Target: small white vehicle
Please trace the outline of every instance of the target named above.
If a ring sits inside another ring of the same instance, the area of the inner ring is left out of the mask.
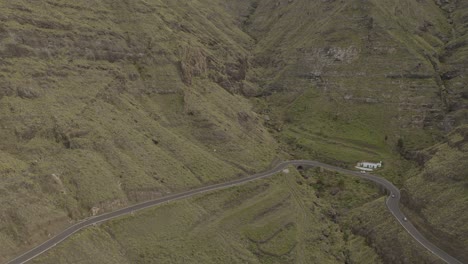
[[[395,194],[392,193],[391,196],[393,198],[395,198]]]
[[[407,217],[403,217],[403,220],[406,221],[408,220]]]

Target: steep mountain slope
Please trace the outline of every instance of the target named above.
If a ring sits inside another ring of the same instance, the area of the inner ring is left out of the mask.
[[[468,200],[467,190],[468,186],[468,151],[467,144],[468,138],[467,121],[468,113],[467,88],[468,52],[468,3],[461,1],[447,1],[440,6],[446,11],[453,28],[452,36],[440,56],[440,62],[436,67],[441,77],[440,81],[446,95],[448,106],[447,123],[452,125],[446,130],[450,132],[445,140],[438,144],[418,153],[416,158],[423,167],[422,171],[415,177],[409,180],[405,185],[406,191],[404,195],[409,210],[418,221],[418,227],[422,229],[427,236],[440,242],[440,246],[461,260],[468,261],[468,256],[467,252],[468,244],[467,238]]]
[[[425,154],[417,151],[444,139],[446,132],[455,131],[448,141],[453,141],[453,137],[464,139],[462,125],[467,123],[467,79],[467,4],[460,1],[317,1],[259,1],[244,24],[245,28],[258,42],[250,78],[258,78],[263,88],[258,92],[267,97],[266,103],[259,109],[271,117],[271,127],[278,131],[279,137],[292,146],[292,150],[299,158],[309,157],[345,165],[363,159],[385,160],[387,166],[382,173],[398,184],[405,186],[404,201],[413,217],[420,216],[420,227],[441,247],[463,260],[468,260],[466,254],[465,231],[466,191],[467,187],[463,180],[468,171],[466,167],[466,148],[449,149],[446,142],[433,147]],[[352,217],[351,225],[356,233],[366,235],[387,262],[395,263],[394,255],[404,255],[400,262],[411,262],[407,246],[387,245],[388,237],[406,244],[400,236],[383,231],[392,229],[390,222],[368,221],[361,217]],[[410,171],[411,165],[395,156],[396,152],[423,165],[426,160],[431,159],[421,173],[404,184],[405,180],[418,173]],[[367,217],[377,214],[375,207],[369,204],[358,210],[367,212]],[[378,225],[380,232],[370,232]],[[426,177],[429,170],[434,178]]]
[[[0,3],[0,200],[0,256],[1,262],[46,238],[76,220],[132,203],[246,174],[267,167],[274,159],[295,157],[317,159],[349,167],[359,160],[383,160],[385,165],[380,173],[405,189],[404,195],[407,212],[428,235],[444,239],[434,239],[444,249],[464,258],[466,223],[466,148],[468,47],[467,30],[468,5],[462,1],[360,0],[341,1],[275,0],[218,0],[76,1],[56,0],[33,2],[24,0]],[[196,262],[307,263],[348,263],[383,262],[394,263],[437,262],[436,258],[418,245],[388,216],[376,190],[360,183],[325,172],[296,172],[270,180],[207,195],[144,212],[85,231],[38,259],[39,263],[62,262],[185,262],[189,259]]]
[[[351,161],[365,157],[366,153],[355,153],[353,146],[365,150],[394,148],[400,138],[408,149],[416,149],[433,144],[457,123],[466,122],[463,118],[456,121],[447,117],[446,113],[462,107],[459,100],[462,89],[454,90],[449,94],[441,82],[438,58],[444,53],[451,37],[451,27],[444,11],[431,1],[357,1],[333,1],[258,1],[258,6],[246,22],[247,31],[258,41],[251,78],[259,78],[263,88],[262,93],[270,96],[270,106],[263,111],[274,111],[279,103],[285,106],[279,112],[275,126],[283,131],[284,137],[316,140],[317,136],[322,142],[316,156],[334,156],[334,145],[338,141],[346,145],[344,149],[353,155]],[[327,137],[335,139],[327,145]]]
[[[406,182],[403,196],[405,199],[405,203],[417,222],[419,228],[430,238],[439,241],[441,247],[455,256],[464,261],[468,260],[468,255],[466,249],[468,248],[467,229],[468,214],[465,213],[468,209],[468,197],[467,193],[468,183],[468,139],[468,127],[465,125],[456,129],[451,133],[446,141],[428,149],[423,152],[428,159],[421,173]]]
[[[222,9],[213,9],[203,2],[177,3],[170,1],[159,1],[131,3],[126,1],[59,1],[37,2],[24,1],[4,2],[0,3],[0,52],[2,59],[0,63],[0,189],[2,206],[0,210],[0,236],[1,260],[12,256],[30,243],[37,243],[73,221],[90,215],[92,208],[99,213],[139,201],[190,188],[231,178],[266,167],[274,158],[276,143],[263,127],[247,100],[228,91],[241,83],[246,66],[244,61],[251,39],[236,27]]]

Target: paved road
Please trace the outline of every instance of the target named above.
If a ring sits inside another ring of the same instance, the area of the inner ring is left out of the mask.
[[[206,192],[223,189],[238,185],[258,179],[269,177],[281,171],[290,165],[306,167],[321,167],[326,169],[359,177],[373,182],[383,187],[391,194],[386,200],[386,204],[388,209],[411,236],[423,246],[431,252],[446,262],[452,264],[461,264],[461,262],[451,256],[430,242],[408,221],[404,221],[404,215],[399,208],[400,192],[392,183],[385,179],[371,174],[353,171],[315,161],[303,160],[294,160],[280,163],[268,171],[263,172],[243,178],[224,183],[212,185],[172,195],[130,206],[116,211],[89,218],[74,225],[68,228],[59,234],[38,246],[8,262],[10,264],[17,264],[24,263],[52,248],[73,234],[86,227],[92,225],[140,210],[164,203],[189,197]]]

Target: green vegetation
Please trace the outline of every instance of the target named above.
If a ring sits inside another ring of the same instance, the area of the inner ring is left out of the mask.
[[[428,113],[427,107],[444,111],[441,101],[436,96],[440,88],[437,83],[431,59],[427,59],[425,54],[442,52],[442,40],[434,48],[426,38],[449,34],[449,27],[443,12],[433,3],[417,4],[406,0],[407,7],[401,8],[398,1],[369,1],[365,3],[350,0],[346,3],[331,2],[307,3],[300,1],[277,5],[275,1],[263,1],[264,9],[258,8],[258,25],[250,26],[248,32],[261,39],[255,52],[262,58],[275,53],[274,60],[266,65],[272,69],[270,76],[262,72],[257,78],[263,79],[265,85],[277,92],[268,98],[267,103],[260,110],[272,115],[274,130],[282,130],[282,137],[289,141],[312,141],[298,144],[308,146],[316,152],[315,156],[353,163],[362,158],[390,158],[399,138],[404,138],[406,148],[413,150],[432,145],[442,133],[430,129],[438,126],[436,117]],[[434,32],[423,32],[419,35],[414,33],[419,24],[430,23]],[[275,14],[267,17],[263,12],[270,12],[271,8]],[[419,10],[417,15],[404,13]],[[260,68],[265,67],[265,63],[258,63]],[[283,28],[291,29],[285,33]],[[280,67],[281,71],[272,70]]]
[[[437,237],[441,238],[440,245],[447,251],[464,259],[468,257],[465,250],[468,245],[468,239],[464,235],[468,230],[468,226],[465,224],[468,220],[468,215],[465,213],[468,208],[468,195],[467,191],[468,183],[468,165],[466,161],[468,158],[468,126],[465,125],[458,128],[449,134],[447,141],[425,150],[425,153],[429,159],[425,164],[424,168],[421,173],[412,178],[405,183],[405,195],[407,210],[415,219],[418,227],[422,230],[424,234],[433,239]]]
[[[0,262],[7,260],[78,220],[91,215],[94,207],[100,213],[164,195],[242,176],[267,168],[274,160],[294,158],[313,159],[351,168],[359,160],[384,161],[384,167],[377,172],[401,187],[406,211],[422,230],[442,247],[465,260],[467,223],[466,147],[468,52],[466,22],[468,5],[462,1],[360,0],[341,1],[273,0],[211,0],[81,1],[53,0],[44,2],[19,0],[0,3],[0,200]],[[386,212],[378,190],[365,182],[331,173],[312,170],[299,173],[293,170],[290,174],[162,206],[85,230],[35,261],[42,263],[61,262],[144,263],[328,263],[431,262],[435,259],[413,242]]]
[[[234,21],[221,16],[223,10],[198,1],[181,5],[172,1],[140,2],[128,5],[122,2],[97,2],[91,6],[86,2],[51,1],[46,3],[19,1],[14,3],[1,2],[2,16],[0,51],[2,58],[0,65],[0,201],[4,205],[0,210],[0,249],[0,262],[45,239],[73,221],[89,216],[93,207],[99,207],[99,213],[116,209],[132,203],[195,187],[238,177],[267,167],[276,156],[276,142],[262,125],[248,100],[233,92],[242,82],[242,60],[247,54],[245,47],[252,40],[234,25]]]
[[[333,263],[366,259],[366,263],[380,263],[379,257],[370,248],[365,245],[365,241],[349,233],[345,235],[338,224],[333,222],[329,212],[334,209],[327,202],[315,196],[314,188],[305,183],[304,177],[291,168],[290,174],[281,174],[268,179],[253,182],[241,187],[236,187],[199,196],[147,210],[88,229],[73,237],[37,259],[32,263],[74,263],[78,262],[89,263],[108,255],[120,263],[285,263]],[[332,175],[312,173],[324,177]],[[315,176],[310,175],[308,180],[313,181]],[[95,249],[88,248],[89,245],[96,245]],[[97,246],[110,243],[108,247]],[[348,192],[356,192],[351,187]],[[351,250],[359,247],[359,251]],[[100,254],[97,249],[104,250]]]
[[[366,204],[359,208],[350,212],[343,221],[343,225],[350,228],[354,235],[366,237],[367,243],[375,246],[376,251],[385,263],[392,263],[396,262],[407,263],[413,263],[417,262],[428,263],[445,263],[426,250],[407,233],[394,219],[390,212],[385,209],[384,197]]]

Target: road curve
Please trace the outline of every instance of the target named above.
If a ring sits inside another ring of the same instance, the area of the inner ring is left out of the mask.
[[[386,200],[386,205],[388,209],[408,233],[418,242],[428,250],[446,262],[452,264],[460,264],[462,263],[430,242],[408,221],[404,221],[404,215],[399,208],[400,194],[400,190],[387,180],[378,176],[366,173],[362,173],[314,161],[304,160],[293,160],[291,161],[285,161],[278,164],[269,170],[243,178],[223,183],[216,184],[176,194],[171,195],[141,203],[90,218],[77,223],[71,226],[47,241],[8,262],[10,264],[19,264],[24,263],[34,258],[52,248],[73,234],[88,226],[103,222],[121,216],[164,203],[189,197],[206,192],[223,189],[249,182],[254,180],[268,177],[280,172],[288,166],[292,165],[298,167],[321,167],[325,169],[355,176],[374,182],[384,188],[391,194]]]

